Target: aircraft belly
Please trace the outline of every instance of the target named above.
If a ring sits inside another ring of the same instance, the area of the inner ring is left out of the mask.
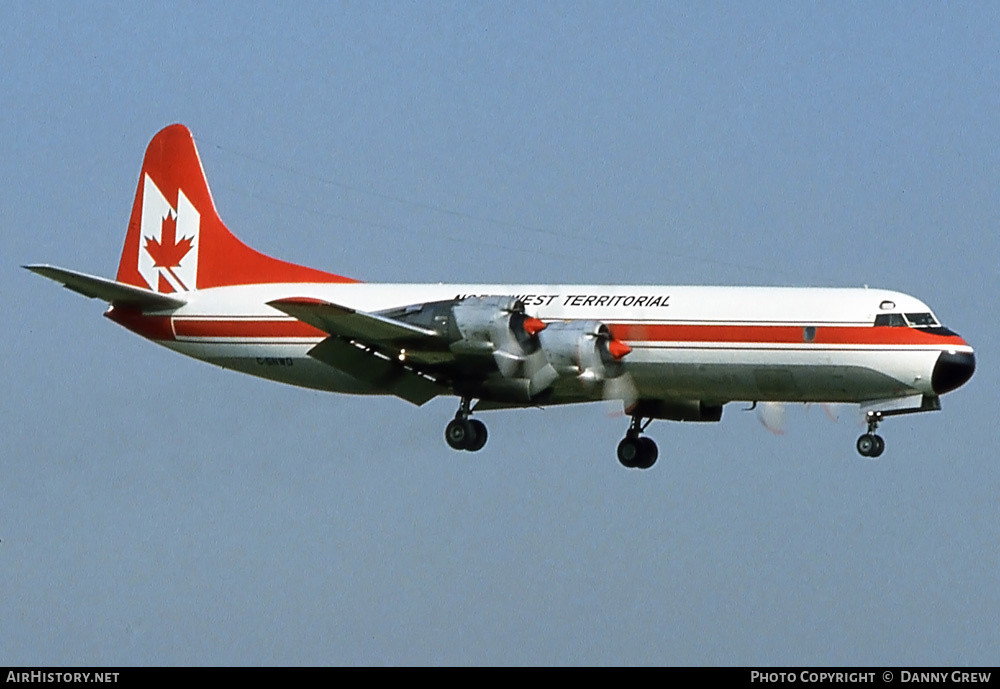
[[[636,348],[626,367],[641,397],[696,399],[721,403],[731,401],[804,401],[852,402],[930,392],[930,376],[938,351],[915,351],[911,352],[858,350],[826,351],[799,351],[754,349]]]
[[[315,342],[266,345],[239,343],[218,344],[173,342],[167,346],[175,351],[220,367],[279,382],[318,390],[351,394],[385,394],[385,392],[310,357],[306,353],[315,346]]]

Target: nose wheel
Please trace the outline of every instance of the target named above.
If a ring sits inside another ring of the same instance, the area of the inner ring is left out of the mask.
[[[454,419],[447,424],[445,431],[445,438],[448,445],[453,449],[473,452],[481,450],[487,442],[488,434],[485,424],[479,420],[470,418],[471,412],[470,408],[471,398],[463,397],[458,410]]]
[[[649,469],[654,465],[658,457],[658,449],[656,444],[651,438],[641,435],[652,420],[651,418],[643,426],[641,417],[633,416],[630,426],[625,436],[619,444],[617,450],[617,456],[620,463],[627,468]]]
[[[872,458],[877,458],[882,454],[885,448],[885,443],[882,437],[876,434],[877,427],[882,420],[883,416],[881,412],[875,412],[869,411],[866,416],[868,427],[868,432],[858,438],[856,445],[858,453],[862,456]]]

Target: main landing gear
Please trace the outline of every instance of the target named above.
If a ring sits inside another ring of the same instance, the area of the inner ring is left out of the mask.
[[[630,426],[624,438],[619,444],[617,450],[617,455],[620,463],[627,468],[647,469],[652,467],[658,458],[658,447],[652,439],[641,435],[652,421],[652,418],[642,425],[642,418],[638,416],[632,416]]]
[[[658,449],[656,443],[650,438],[642,435],[653,419],[649,419],[643,424],[643,417],[632,415],[629,429],[617,448],[617,456],[621,464],[627,468],[650,469],[658,459]],[[474,452],[483,448],[487,442],[488,434],[486,426],[481,421],[471,418],[471,398],[463,397],[454,419],[447,424],[445,431],[445,440],[452,449]]]
[[[882,454],[885,448],[885,443],[882,437],[875,433],[879,424],[883,418],[882,412],[873,411],[869,411],[866,416],[868,432],[858,438],[856,445],[858,453],[864,457],[877,458]]]
[[[478,420],[469,418],[471,414],[471,398],[463,397],[455,417],[445,428],[445,439],[449,446],[456,450],[463,450],[474,452],[483,448],[487,441],[488,433],[485,424]]]

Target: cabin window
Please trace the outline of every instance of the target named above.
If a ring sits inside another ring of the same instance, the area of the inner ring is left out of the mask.
[[[803,340],[806,342],[811,342],[815,340],[816,332],[816,326],[807,326],[803,328]]]
[[[897,313],[891,314],[880,314],[876,316],[874,325],[877,327],[881,326],[896,327],[906,327],[907,324],[902,315]]]

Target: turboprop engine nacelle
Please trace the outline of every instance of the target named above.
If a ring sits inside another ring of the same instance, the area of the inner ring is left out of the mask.
[[[524,388],[528,399],[550,386],[559,375],[550,364],[540,345],[539,336],[547,327],[541,320],[526,315],[523,302],[513,297],[495,296],[467,297],[457,302],[452,308],[453,319],[460,338],[449,346],[457,354],[491,354],[503,378],[526,381]]]
[[[569,321],[549,323],[539,335],[539,341],[548,361],[560,375],[574,375],[587,385],[618,377],[625,371],[621,359],[631,351],[626,344],[614,338],[606,325],[598,321]]]

